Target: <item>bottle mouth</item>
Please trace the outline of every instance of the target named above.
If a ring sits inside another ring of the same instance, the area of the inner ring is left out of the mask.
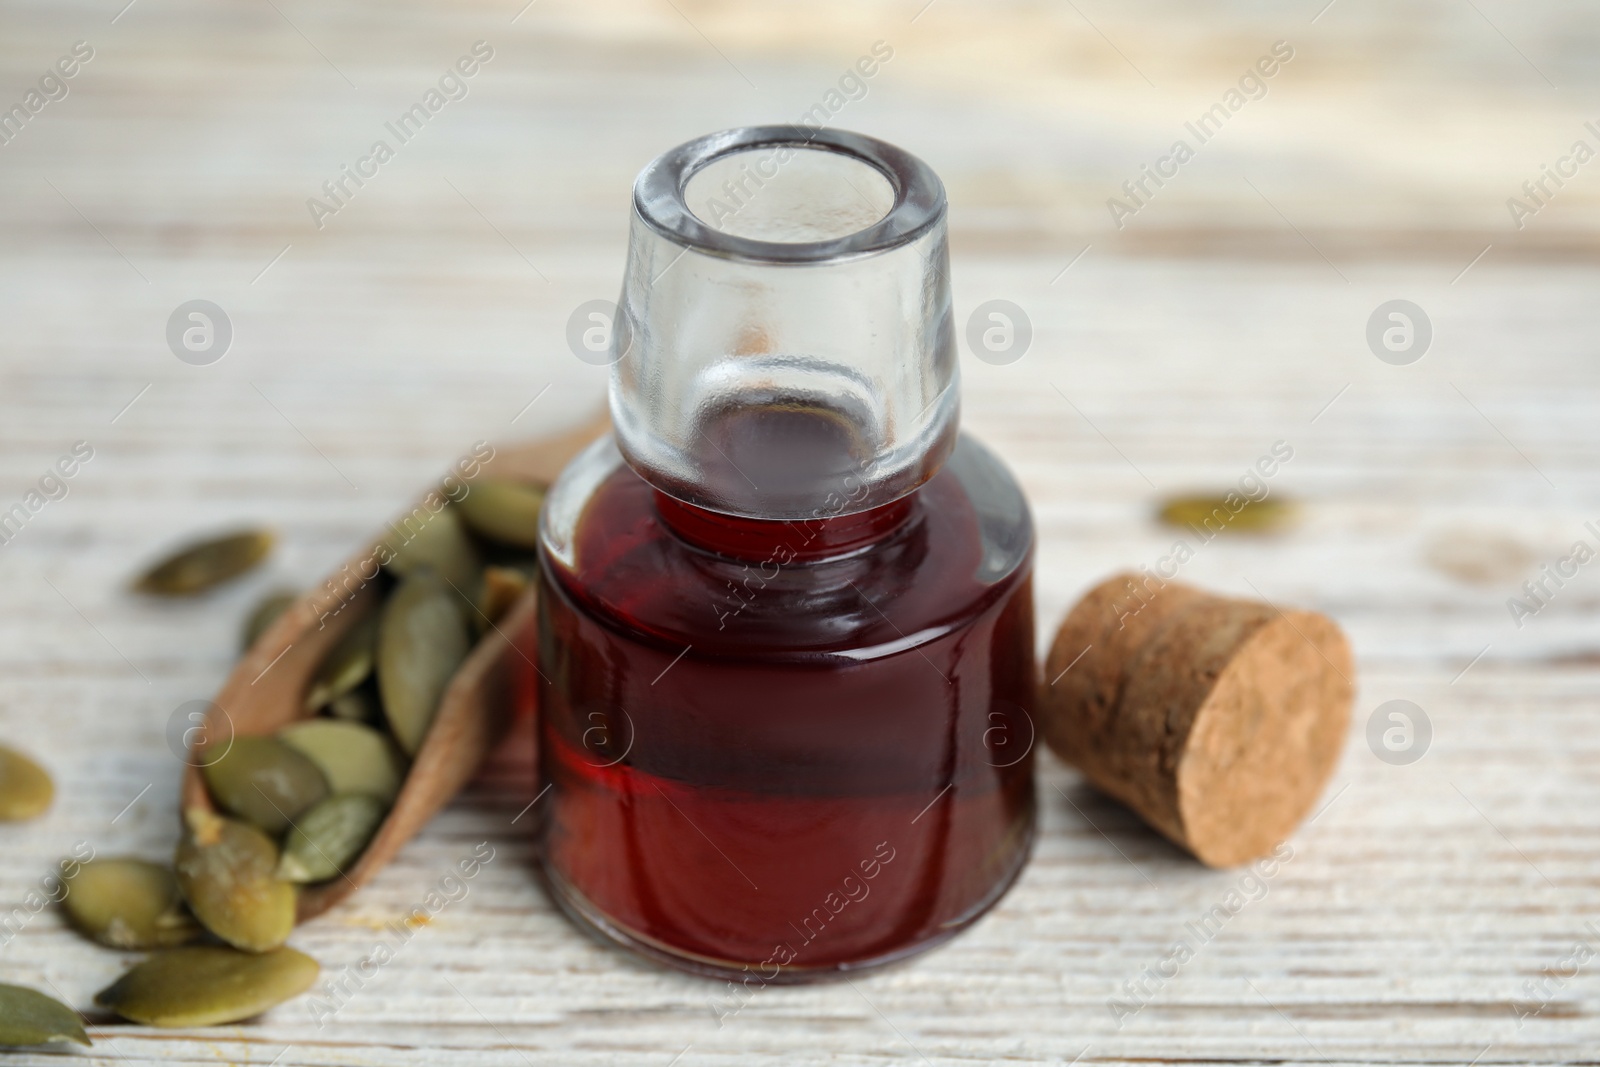
[[[640,174],[634,189],[634,208],[642,221],[672,243],[710,255],[755,263],[796,264],[831,262],[888,251],[914,241],[942,220],[946,209],[945,191],[935,172],[915,156],[876,138],[842,130],[786,125],[729,129],[684,143],[658,157]]]

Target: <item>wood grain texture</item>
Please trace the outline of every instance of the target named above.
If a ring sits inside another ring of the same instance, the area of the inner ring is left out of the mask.
[[[1595,1062],[1600,1044],[1600,978],[1570,961],[1575,942],[1600,946],[1600,676],[1600,564],[1587,564],[1519,626],[1506,601],[1600,525],[1594,180],[1575,179],[1521,232],[1508,225],[1503,201],[1582,132],[1578,101],[1593,86],[1593,20],[1562,4],[1428,3],[1272,11],[1254,5],[936,4],[604,3],[334,5],[30,0],[0,10],[0,101],[10,105],[77,39],[94,43],[96,59],[0,153],[0,512],[19,502],[79,439],[95,453],[0,549],[0,736],[46,761],[61,789],[46,818],[0,828],[0,980],[39,986],[83,1007],[131,961],[86,943],[28,895],[74,846],[161,858],[171,853],[183,760],[168,727],[185,702],[213,697],[234,665],[238,624],[261,591],[316,582],[479,439],[505,442],[578,423],[604,395],[604,371],[571,357],[566,322],[579,303],[618,291],[629,180],[657,150],[709,128],[802,115],[878,37],[897,57],[834,122],[890,137],[933,161],[952,190],[957,326],[987,299],[1010,299],[1032,319],[1032,348],[1005,367],[962,356],[965,425],[998,448],[1029,490],[1038,521],[1041,637],[1095,581],[1160,559],[1182,535],[1151,519],[1161,493],[1231,486],[1277,440],[1295,450],[1270,487],[1303,502],[1301,525],[1281,537],[1198,543],[1181,581],[1327,613],[1349,632],[1361,672],[1352,733],[1324,804],[1270,878],[1205,870],[1046,755],[1041,768],[1042,837],[1015,892],[974,930],[912,965],[848,984],[766,990],[719,1028],[707,983],[655,970],[575,933],[535,886],[522,812],[536,794],[513,749],[363,890],[292,937],[338,980],[486,841],[494,857],[358,988],[288,1004],[250,1024],[167,1034],[94,1017],[94,1063],[670,1065],[801,1064]],[[1271,42],[1288,35],[1302,56],[1123,231],[1106,220],[1104,201]],[[257,521],[277,527],[283,547],[264,573],[192,604],[150,604],[122,591],[140,566],[186,536]],[[304,205],[479,38],[497,51],[470,88],[319,231]],[[174,359],[163,333],[176,305],[199,296],[225,307],[236,335],[225,359],[201,368]],[[1374,308],[1401,296],[1427,309],[1433,348],[1408,368],[1379,363],[1364,338]],[[1405,767],[1380,761],[1364,739],[1369,716],[1392,698],[1415,701],[1432,722],[1427,755]],[[1182,937],[1198,942],[1174,975],[1161,972]],[[27,1052],[7,1062],[60,1063],[55,1053]]]

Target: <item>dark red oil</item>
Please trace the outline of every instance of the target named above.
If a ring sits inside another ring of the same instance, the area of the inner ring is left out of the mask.
[[[699,510],[660,495],[623,464],[592,493],[576,529],[574,571],[544,553],[539,646],[540,764],[551,793],[542,802],[542,863],[555,892],[571,910],[613,936],[690,969],[735,973],[747,966],[766,980],[799,980],[829,970],[885,962],[942,940],[975,919],[1005,891],[1026,858],[1033,829],[1031,533],[1014,561],[995,573],[994,514],[980,514],[972,486],[949,466],[910,497],[874,511],[828,520],[792,523],[740,520]]]

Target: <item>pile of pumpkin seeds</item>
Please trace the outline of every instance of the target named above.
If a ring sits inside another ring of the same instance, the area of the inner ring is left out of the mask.
[[[382,563],[383,603],[352,627],[321,663],[306,694],[303,717],[272,736],[238,736],[202,753],[201,774],[217,810],[190,807],[171,867],[132,857],[107,857],[75,865],[62,906],[75,928],[110,948],[152,953],[96,996],[96,1003],[134,1022],[163,1027],[211,1026],[252,1017],[309,989],[320,971],[314,960],[284,945],[294,926],[299,887],[342,877],[370,843],[397,797],[451,679],[479,637],[490,629],[526,589],[533,573],[542,487],[481,479],[461,498],[417,524],[394,528],[375,554]],[[138,591],[166,596],[196,596],[243,573],[263,560],[273,544],[270,533],[248,532],[192,545],[155,566],[133,585]],[[63,1040],[89,1043],[77,1012],[34,990],[0,984],[0,1047]],[[50,778],[28,759],[0,746],[0,819],[27,817],[50,803]],[[246,649],[296,602],[293,592],[270,593],[249,614],[241,634]]]

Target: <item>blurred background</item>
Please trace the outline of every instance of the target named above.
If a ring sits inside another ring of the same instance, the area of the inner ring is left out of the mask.
[[[1165,1056],[1472,1060],[1559,1059],[1597,1040],[1593,977],[1560,988],[1554,1008],[1513,1029],[1526,979],[1547,973],[1600,902],[1595,822],[1600,593],[1589,565],[1518,619],[1509,603],[1580,539],[1600,550],[1597,456],[1600,18],[1581,0],[838,1],[526,0],[367,4],[271,0],[5,0],[0,28],[0,511],[23,499],[57,458],[86,440],[94,459],[0,548],[0,722],[12,743],[53,757],[64,801],[8,855],[0,886],[11,900],[79,836],[160,855],[171,844],[178,766],[161,739],[171,709],[214,692],[234,659],[237,621],[265,587],[312,584],[477,440],[507,441],[578,422],[603,403],[606,374],[567,346],[574,309],[619,291],[633,176],[658,152],[710,129],[815,116],[895,142],[928,160],[948,185],[957,324],[999,299],[1021,311],[1032,341],[999,359],[963,347],[964,425],[997,447],[1033,496],[1040,532],[1040,644],[1081,592],[1114,570],[1154,564],[1181,535],[1154,519],[1172,493],[1225,490],[1278,441],[1293,449],[1271,492],[1299,503],[1298,523],[1254,538],[1231,531],[1183,566],[1183,580],[1329,612],[1349,630],[1363,669],[1350,746],[1333,798],[1282,887],[1126,1030],[1111,1028],[1104,1000],[1162,951],[1176,920],[1225,889],[1046,757],[1046,839],[1019,890],[980,928],[917,968],[850,988],[773,993],[732,1038],[697,1037],[709,1024],[693,983],[621,963],[564,927],[512,863],[482,890],[495,908],[456,915],[390,991],[341,1017],[347,1040],[479,1045],[482,1062],[557,1062],[608,1011],[598,1062],[662,1063],[693,1039],[741,1062],[781,1062],[803,1039],[836,1056],[1054,1060]],[[132,572],[187,536],[257,522],[284,537],[270,572],[194,606],[150,606],[124,592]],[[305,934],[324,965],[360,955],[362,929],[487,817],[469,805],[444,817],[350,912]],[[73,995],[103,985],[104,962],[42,925],[0,955],[0,972],[42,970]],[[1427,709],[1432,749],[1402,767],[1370,747],[1364,731],[1374,708],[1398,698]],[[167,323],[193,299],[221,308],[232,336],[208,362],[177,359]],[[1421,310],[1428,340],[1381,352],[1368,326],[1395,299]],[[502,947],[456,981],[505,1042],[427,972],[491,942]],[[1194,153],[1162,184],[1136,185],[1182,139]],[[393,150],[360,185],[344,177],[382,140]],[[403,139],[390,128],[419,103],[429,119]],[[307,1034],[284,1063],[322,1062]],[[262,1032],[298,1041],[300,1012]],[[112,830],[107,822],[145,783],[154,785]],[[860,58],[888,52],[870,78],[851,74]],[[473,55],[476,73],[440,82]]]
[[[949,186],[958,320],[988,299],[1010,299],[1031,319],[1033,352],[1002,368],[966,358],[969,428],[1030,438],[1009,452],[1037,488],[1045,521],[1082,520],[1111,501],[1231,472],[1280,436],[1330,434],[1368,504],[1399,480],[1398,504],[1464,502],[1467,476],[1480,503],[1521,496],[1526,512],[1560,501],[1506,440],[1545,468],[1573,461],[1567,500],[1587,478],[1578,428],[1595,399],[1573,298],[1591,285],[1597,188],[1586,166],[1535,201],[1524,189],[1587,140],[1600,25],[1587,4],[1446,0],[1385,5],[1225,3],[709,3],[690,1],[300,7],[290,0],[213,4],[136,0],[130,5],[8,4],[0,43],[7,107],[24,99],[76,45],[94,56],[0,146],[6,321],[0,388],[5,474],[25,479],[66,437],[108,445],[82,494],[148,493],[147,478],[217,484],[264,478],[321,454],[291,488],[313,523],[363,531],[470,441],[572,418],[601,401],[605,371],[569,357],[564,335],[574,307],[618,291],[632,176],[661,149],[716,127],[817,116],[900,143],[931,161]],[[1395,297],[1423,306],[1438,334],[1432,356],[1400,372],[1373,359],[1363,337],[1368,314]],[[168,315],[191,298],[215,302],[234,332],[226,358],[199,369],[174,360],[164,337]],[[390,128],[432,90],[443,106],[403,144]],[[446,98],[437,84],[478,43],[493,56]],[[1195,153],[1159,188],[1142,176],[1182,139]],[[342,176],[382,140],[395,151],[361,186]],[[1308,420],[1347,383],[1331,428]],[[851,70],[876,47],[890,56],[869,79]],[[182,508],[223,507],[223,499],[181,492]],[[1231,91],[1240,109],[1196,127]],[[1293,57],[1256,79],[1274,50]]]

